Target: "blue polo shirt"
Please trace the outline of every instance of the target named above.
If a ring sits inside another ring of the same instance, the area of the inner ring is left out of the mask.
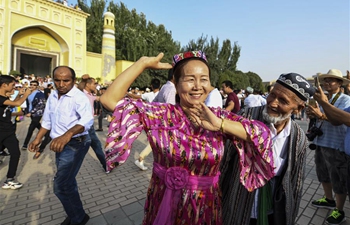
[[[344,152],[345,150],[345,136],[347,132],[347,126],[345,125],[335,126],[328,122],[327,121],[323,121],[323,126],[322,124],[321,130],[323,131],[323,135],[319,136],[316,137],[314,141],[315,144],[322,147],[326,147],[338,150]],[[343,94],[342,93],[334,104],[334,106],[342,110],[343,110],[350,107],[350,96]],[[331,103],[333,99],[336,95],[335,93],[330,100]],[[321,122],[322,121],[318,121],[317,126],[319,126]],[[321,107],[321,111],[324,112],[322,108]]]
[[[345,138],[345,153],[348,155],[350,155],[350,127],[347,127],[347,130]],[[344,110],[349,113],[350,113],[350,107],[349,107]]]

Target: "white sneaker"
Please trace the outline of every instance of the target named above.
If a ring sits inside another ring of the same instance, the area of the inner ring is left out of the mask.
[[[13,190],[21,188],[24,185],[21,183],[17,182],[14,180],[10,181],[5,181],[3,185],[2,186],[3,189],[11,189]]]
[[[140,168],[140,169],[144,171],[148,169],[148,168],[144,166],[144,162],[142,160],[141,162],[138,160],[137,160],[134,162],[136,166]]]

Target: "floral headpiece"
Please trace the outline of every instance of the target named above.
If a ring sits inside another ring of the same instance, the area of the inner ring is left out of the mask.
[[[194,58],[198,58],[204,60],[206,63],[207,61],[207,59],[205,53],[200,50],[196,51],[190,51],[182,53],[177,54],[173,56],[173,62],[172,64],[174,68],[180,61],[181,61],[185,59]]]

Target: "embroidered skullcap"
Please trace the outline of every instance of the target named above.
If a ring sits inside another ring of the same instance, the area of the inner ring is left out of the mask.
[[[173,56],[173,61],[172,66],[173,64],[173,69],[175,72],[175,69],[179,63],[184,61],[188,59],[195,58],[197,58],[201,60],[207,64],[207,59],[205,53],[200,50],[196,51],[190,51],[182,53],[177,54]]]
[[[304,101],[307,101],[307,99],[314,95],[315,91],[316,91],[314,87],[301,75],[296,73],[290,73],[286,74],[281,74],[276,82],[282,85],[290,90],[295,93],[298,97]]]

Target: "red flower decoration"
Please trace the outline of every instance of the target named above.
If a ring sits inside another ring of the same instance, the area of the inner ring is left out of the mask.
[[[187,58],[194,57],[194,54],[191,52],[185,52],[184,54],[184,58]]]

